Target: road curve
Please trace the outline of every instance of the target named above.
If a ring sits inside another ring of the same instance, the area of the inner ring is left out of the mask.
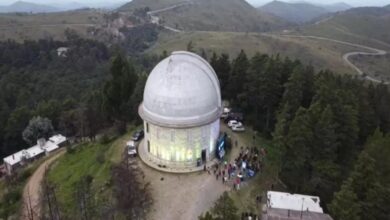
[[[65,148],[62,148],[54,155],[42,163],[32,175],[29,179],[23,191],[23,196],[22,200],[23,202],[23,206],[20,219],[23,220],[40,219],[41,203],[40,205],[41,198],[40,200],[41,192],[41,183],[44,177],[47,166],[48,167],[57,159],[61,156],[66,152]]]
[[[193,3],[190,1],[183,1],[183,2],[173,5],[160,9],[159,9],[152,11],[147,12],[148,15],[152,17],[157,17],[158,19],[158,16],[154,15],[165,11],[176,9],[175,8],[191,4]],[[171,31],[179,33],[184,31],[175,28],[163,25],[160,25],[164,28]]]
[[[342,56],[343,60],[362,77],[366,78],[365,79],[375,83],[380,83],[389,84],[390,82],[379,80],[372,77],[364,74],[364,72],[351,62],[349,58],[356,55],[375,56],[382,56],[388,53],[384,50],[358,44],[337,40],[324,37],[306,35],[288,35],[280,34],[282,35],[268,34],[264,33],[261,35],[270,37],[277,36],[287,37],[302,38],[307,38],[312,39],[323,40],[337,43],[355,47],[361,48],[374,52],[366,52],[356,51],[347,53]],[[174,9],[183,5],[192,4],[192,1],[186,1],[164,8],[148,12],[148,15],[153,16],[158,13]],[[175,32],[183,32],[183,31],[169,26],[161,25],[166,29]],[[324,21],[333,18],[330,17],[316,23],[318,24]]]
[[[312,39],[323,40],[337,43],[346,45],[360,48],[368,50],[373,52],[363,52],[359,51],[349,52],[343,55],[343,60],[353,69],[361,76],[368,80],[372,82],[377,83],[389,84],[390,82],[379,80],[367,75],[365,76],[364,72],[351,62],[349,58],[352,56],[360,55],[369,56],[383,56],[387,54],[388,53],[384,50],[358,44],[342,41],[323,37],[313,36],[307,35],[309,36],[301,35],[285,35],[263,34],[261,35],[268,36],[279,36],[284,37],[303,38],[307,38]]]
[[[192,2],[190,1],[183,1],[183,2],[176,4],[160,9],[159,9],[152,11],[147,12],[148,15],[151,15],[162,12],[174,9],[178,7],[190,4],[192,4]]]

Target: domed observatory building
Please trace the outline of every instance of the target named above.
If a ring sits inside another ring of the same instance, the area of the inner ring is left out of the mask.
[[[146,152],[147,160],[157,166],[169,169],[191,169],[202,165],[214,159],[216,155],[216,143],[219,136],[220,126],[219,118],[222,112],[220,87],[218,79],[214,71],[207,61],[195,54],[189,52],[179,51],[173,53],[168,57],[160,62],[152,71],[147,80],[144,92],[143,102],[139,108],[139,114],[144,122],[145,137],[142,147],[142,151]]]

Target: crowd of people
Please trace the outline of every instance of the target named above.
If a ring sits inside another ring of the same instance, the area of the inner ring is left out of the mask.
[[[222,184],[230,186],[234,190],[239,190],[242,186],[243,182],[247,181],[252,178],[256,175],[261,173],[264,167],[264,159],[267,153],[264,148],[250,147],[245,147],[241,146],[237,157],[229,163],[225,160],[221,160],[216,164],[211,167],[204,167],[204,171],[207,171],[209,175],[214,175],[217,181],[221,181]],[[260,217],[253,213],[241,213],[241,220],[258,220]],[[258,206],[261,202],[261,196],[256,196],[256,203]],[[237,140],[233,147],[238,147]]]
[[[223,184],[227,184],[231,185],[233,190],[239,190],[243,182],[253,177],[263,169],[263,159],[266,153],[263,148],[260,150],[255,147],[249,148],[250,147],[242,148],[241,146],[239,156],[229,163],[225,160],[221,160],[221,161],[210,168],[205,168],[210,175],[212,171],[218,181],[220,180]]]

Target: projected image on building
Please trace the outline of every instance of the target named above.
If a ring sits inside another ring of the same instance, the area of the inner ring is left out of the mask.
[[[207,160],[213,159],[215,155],[216,139],[218,138],[219,124],[219,120],[218,120],[211,124],[198,127],[183,129],[173,129],[161,127],[155,125],[149,124],[149,131],[146,132],[145,139],[148,143],[148,152],[157,159],[175,162],[187,162],[188,165],[194,164],[197,160],[202,159],[202,150],[206,150]]]

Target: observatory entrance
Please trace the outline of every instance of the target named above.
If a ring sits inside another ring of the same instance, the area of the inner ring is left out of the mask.
[[[201,151],[203,152],[201,154],[202,164],[205,164],[207,161],[207,150],[205,149]]]

